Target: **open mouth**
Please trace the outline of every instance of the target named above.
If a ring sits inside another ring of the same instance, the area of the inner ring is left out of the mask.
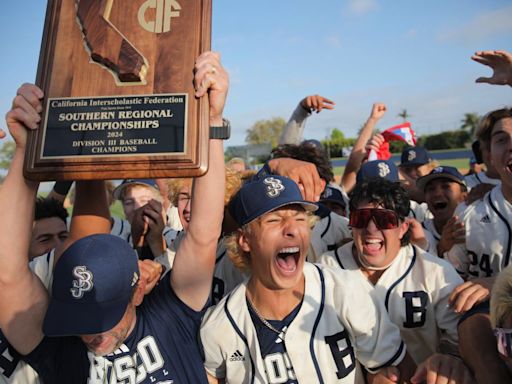
[[[298,263],[300,256],[300,251],[299,247],[288,247],[280,250],[280,251],[277,255],[277,265],[283,272],[288,273],[292,273],[296,271]]]
[[[448,206],[447,202],[437,202],[433,204],[434,209],[436,210],[440,210],[444,209]]]
[[[512,161],[508,163],[507,166],[508,171],[512,173]]]
[[[367,239],[366,241],[365,239],[364,248],[365,248],[367,253],[372,253],[377,252],[381,250],[383,246],[383,241],[378,239]]]

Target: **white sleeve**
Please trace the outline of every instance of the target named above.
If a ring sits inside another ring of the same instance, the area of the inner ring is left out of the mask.
[[[455,354],[458,355],[458,336],[457,327],[460,317],[448,303],[449,298],[454,289],[459,285],[463,283],[462,279],[451,265],[447,263],[442,263],[442,269],[437,277],[437,286],[435,289],[435,303],[434,301],[436,321],[438,327],[441,331],[441,336],[439,346],[439,351],[443,353]]]
[[[279,140],[279,144],[299,144],[302,142],[304,129],[306,120],[311,113],[306,111],[299,103],[283,130],[281,136]]]
[[[433,255],[438,255],[437,248],[438,241],[437,241],[433,235],[428,229],[424,228],[423,228],[425,235],[425,237],[428,243],[427,249],[424,250]]]
[[[209,374],[217,378],[225,378],[226,374],[226,362],[221,348],[217,338],[221,333],[214,321],[209,321],[208,311],[203,321],[200,332],[200,340],[204,353],[204,367]],[[213,311],[212,307],[209,311]]]
[[[175,251],[171,251],[168,247],[163,253],[163,254],[155,258],[154,261],[162,265],[165,269],[165,271],[168,271],[172,269],[172,268],[176,253]],[[163,276],[165,274],[162,274],[162,278]]]

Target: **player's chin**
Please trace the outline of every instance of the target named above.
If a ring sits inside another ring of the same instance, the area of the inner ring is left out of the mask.
[[[303,273],[304,261],[303,257],[296,262],[294,268],[288,268],[284,269],[279,266],[278,263],[275,263],[272,273],[275,287],[279,289],[290,289],[296,287],[301,281]]]

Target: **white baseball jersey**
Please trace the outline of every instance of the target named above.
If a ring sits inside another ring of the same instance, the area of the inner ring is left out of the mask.
[[[426,219],[421,223],[425,233],[425,236],[428,241],[428,246],[426,250],[430,254],[438,256],[437,248],[437,244],[438,244],[441,238],[441,233],[440,235],[435,227],[433,219],[429,218],[430,219]]]
[[[126,240],[131,236],[131,228],[130,223],[126,220],[115,216],[111,216],[111,230],[110,234],[120,237]]]
[[[475,173],[465,176],[465,180],[468,190],[469,190],[479,184],[485,184],[500,185],[502,180],[498,179],[490,178],[486,175],[485,171],[480,171],[482,172]]]
[[[347,238],[352,238],[352,234],[348,224],[350,220],[333,212],[329,212],[331,213],[317,222],[311,233],[311,243],[307,258],[308,262],[316,262],[319,257],[326,252],[335,250],[339,245],[341,241]]]
[[[447,262],[422,250],[418,247],[410,245],[401,248],[397,256],[374,286],[362,272],[354,259],[352,252],[353,241],[336,250],[334,257],[326,255],[322,256],[322,261],[329,265],[336,265],[349,273],[351,277],[361,281],[368,294],[373,296],[375,300],[384,304],[392,322],[400,328],[401,334],[409,352],[418,365],[433,353],[440,352],[458,353],[458,338],[457,329],[458,315],[448,306],[448,298],[454,288],[463,282],[453,267]]]
[[[349,274],[331,267],[304,263],[305,289],[303,301],[297,314],[282,336],[288,355],[272,354],[262,359],[256,331],[247,306],[246,295],[247,280],[208,312],[204,319],[200,334],[205,354],[205,368],[213,376],[226,379],[228,383],[287,383],[289,373],[294,372],[294,379],[301,383],[364,383],[361,369],[357,361],[374,370],[386,365],[396,365],[403,359],[405,348],[397,328],[386,315],[383,306],[375,306],[358,281]],[[267,381],[266,368],[272,373],[273,380]]]
[[[40,380],[38,375],[32,367],[20,359],[20,356],[12,349],[2,333],[0,331],[0,384],[39,384]],[[51,286],[53,275],[54,253],[54,249],[46,254],[34,258],[29,264],[30,269],[39,277],[43,284],[48,290]]]
[[[501,187],[496,187],[487,193],[482,200],[477,200],[467,207],[459,217],[464,223],[466,231],[466,242],[462,244],[457,244],[447,253],[447,257],[461,275],[466,278],[488,277],[497,275],[503,269],[510,264],[512,243],[512,205],[504,198]]]

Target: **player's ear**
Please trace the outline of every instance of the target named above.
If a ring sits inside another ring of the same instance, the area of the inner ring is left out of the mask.
[[[239,233],[238,240],[239,245],[242,251],[245,252],[249,253],[251,249],[247,234],[246,230],[238,229]]]
[[[407,232],[409,228],[410,224],[408,220],[404,220],[399,226],[400,231],[399,234],[400,241]]]

